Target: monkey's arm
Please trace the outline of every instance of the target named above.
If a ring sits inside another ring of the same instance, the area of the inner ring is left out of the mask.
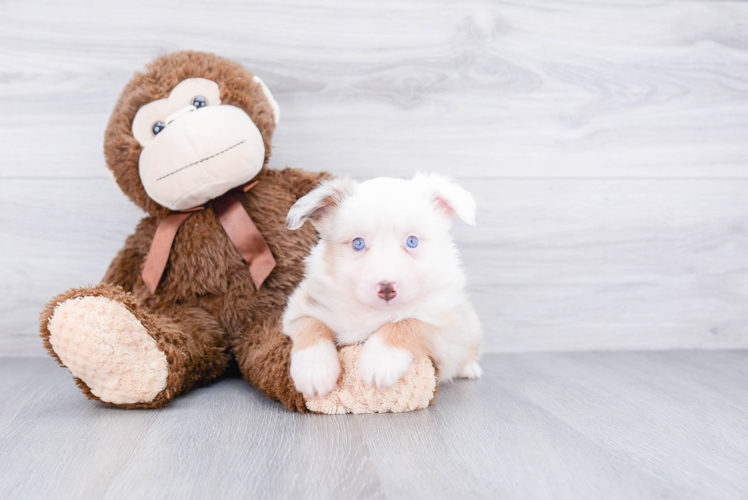
[[[132,292],[133,288],[140,277],[145,259],[148,254],[157,225],[155,217],[145,217],[139,223],[135,232],[127,238],[124,246],[118,253],[111,263],[101,283],[106,283],[120,286],[127,292]]]

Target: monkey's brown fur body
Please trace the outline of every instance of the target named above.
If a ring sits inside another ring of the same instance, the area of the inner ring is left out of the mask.
[[[49,342],[48,321],[57,305],[72,297],[101,296],[120,302],[138,318],[167,357],[169,368],[167,386],[152,402],[114,405],[129,408],[156,408],[165,406],[176,396],[223,375],[233,354],[243,375],[267,395],[282,402],[291,410],[306,411],[302,395],[295,390],[288,371],[290,340],[280,332],[279,318],[289,295],[301,280],[304,268],[303,260],[318,238],[310,225],[294,233],[285,229],[285,217],[291,206],[327,174],[288,169],[277,171],[264,168],[256,178],[259,182],[252,190],[241,195],[243,205],[268,243],[277,265],[259,290],[255,288],[247,266],[216,219],[210,204],[187,219],[177,233],[163,277],[155,294],[149,292],[143,280],[142,271],[158,224],[170,211],[154,202],[145,192],[138,175],[138,163],[141,147],[132,136],[131,126],[134,115],[143,104],[168,96],[170,89],[185,78],[200,77],[217,81],[221,89],[221,101],[241,108],[252,118],[262,135],[268,160],[274,126],[272,112],[252,74],[240,64],[208,54],[186,52],[161,57],[150,64],[146,73],[136,75],[123,91],[107,128],[105,146],[107,162],[123,192],[149,215],[140,222],[110,266],[101,284],[97,286],[70,290],[52,299],[42,313],[41,333],[50,354],[62,363]],[[98,399],[80,379],[75,380],[89,398]]]

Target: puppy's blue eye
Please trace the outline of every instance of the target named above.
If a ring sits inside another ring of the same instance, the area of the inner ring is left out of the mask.
[[[410,248],[415,248],[418,246],[419,242],[418,238],[414,236],[409,236],[406,241],[406,245]]]
[[[152,130],[154,134],[155,135],[159,134],[166,126],[163,122],[158,122],[153,125]]]
[[[354,239],[352,244],[354,249],[357,251],[363,250],[365,247],[365,243],[364,239],[359,237],[359,238]]]

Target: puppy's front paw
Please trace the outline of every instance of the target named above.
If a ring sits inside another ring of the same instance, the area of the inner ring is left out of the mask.
[[[412,353],[407,350],[386,345],[377,334],[366,341],[361,351],[359,362],[359,372],[363,381],[367,384],[381,389],[393,386],[407,371],[413,359]]]
[[[335,387],[341,371],[337,350],[334,344],[329,341],[321,341],[312,346],[298,351],[292,351],[290,373],[297,390],[310,398],[315,396],[324,397]]]

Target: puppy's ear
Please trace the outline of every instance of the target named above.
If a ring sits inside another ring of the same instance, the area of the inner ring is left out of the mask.
[[[298,200],[291,208],[287,216],[286,223],[287,228],[293,230],[300,228],[309,219],[315,227],[319,228],[319,223],[347,198],[353,194],[356,183],[348,178],[337,178],[321,182],[317,187]]]
[[[476,213],[476,203],[472,195],[450,178],[441,174],[418,172],[412,180],[423,185],[430,193],[437,208],[446,214],[451,217],[457,216],[466,223],[474,226],[476,223],[475,219]]]

